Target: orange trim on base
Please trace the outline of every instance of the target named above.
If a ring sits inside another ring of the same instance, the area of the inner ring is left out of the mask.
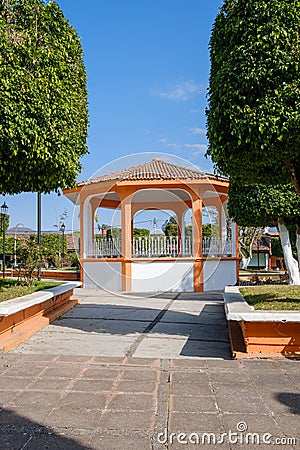
[[[122,290],[125,292],[131,292],[132,290],[132,270],[131,261],[127,261],[123,260],[122,265]]]

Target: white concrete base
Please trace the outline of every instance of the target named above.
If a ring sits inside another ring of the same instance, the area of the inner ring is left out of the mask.
[[[222,290],[228,285],[235,285],[236,281],[236,260],[221,260],[217,258],[214,260],[206,260],[204,263],[204,291],[217,290]]]
[[[83,283],[85,288],[90,289],[101,289],[118,292],[122,291],[122,266],[121,262],[114,262],[100,261],[90,262],[83,262]]]
[[[157,261],[151,262],[134,262],[132,265],[132,292],[163,292],[167,291],[178,292],[194,292],[193,269],[193,262],[179,261],[178,260],[173,262],[161,262]]]

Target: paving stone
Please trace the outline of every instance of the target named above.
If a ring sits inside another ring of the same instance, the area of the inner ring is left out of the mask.
[[[1,433],[0,436],[0,448],[4,450],[18,450],[24,448],[25,444],[28,442],[31,437],[30,434],[24,433]]]
[[[140,411],[146,411],[150,410],[155,411],[156,402],[154,396],[150,394],[116,394],[112,400],[109,403],[107,407],[108,410],[120,410],[127,411],[125,410]]]
[[[198,368],[203,368],[207,369],[207,360],[203,359],[202,360],[196,359],[186,359],[182,358],[184,359],[172,359],[170,362],[170,367],[173,368],[193,368],[191,369]]]
[[[5,373],[5,377],[14,377],[30,378],[38,376],[38,375],[44,371],[44,367],[43,366],[35,365],[23,364],[21,365],[13,365],[12,367],[8,368],[6,372]]]
[[[109,391],[112,389],[114,381],[112,380],[104,379],[106,380],[86,380],[82,379],[84,380],[76,380],[72,387],[72,391],[93,392],[100,392]]]
[[[275,419],[283,433],[280,433],[290,437],[294,437],[297,438],[298,444],[299,446],[300,444],[300,438],[299,419],[299,415],[295,414],[296,415],[277,413],[275,411]]]
[[[217,408],[213,396],[200,397],[192,395],[188,396],[178,395],[171,395],[170,403],[170,407],[171,411],[178,412],[183,412],[187,413],[191,412],[204,413],[209,412],[214,413],[212,412],[217,412]]]
[[[31,428],[39,428],[45,425],[47,416],[49,415],[52,410],[52,407],[39,405],[38,407],[35,405],[28,405],[24,406],[18,405],[16,406],[10,406],[0,412],[0,424],[18,427]]]
[[[148,369],[146,370],[131,369],[127,369],[122,371],[122,380],[129,380],[140,381],[142,380],[147,382],[151,381],[154,382],[156,381],[158,376],[158,372],[152,370],[152,371]]]
[[[89,409],[104,409],[107,401],[108,396],[104,394],[97,394],[93,392],[92,393],[82,392],[68,392],[65,396],[61,398],[59,402],[59,406],[65,406],[77,408],[79,404],[81,408]]]
[[[85,430],[96,429],[99,425],[101,415],[101,411],[85,409],[84,410],[79,403],[75,406],[71,405],[63,405],[51,412],[51,414],[47,417],[45,421],[45,425],[49,427],[54,427],[64,429],[72,428],[76,430],[81,429]]]
[[[142,438],[121,436],[117,437],[111,436],[110,437],[104,436],[91,436],[89,443],[89,448],[96,450],[102,449],[105,450],[152,450],[151,442],[150,438],[146,437]]]
[[[0,448],[11,448],[1,444],[1,438],[6,435],[14,447],[19,450],[27,443],[24,449],[104,449],[156,450],[167,447],[154,441],[158,432],[166,427],[172,432],[217,433],[236,428],[237,423],[244,420],[250,430],[266,430],[276,436],[293,436],[299,429],[299,362],[282,359],[231,360],[222,299],[218,292],[204,294],[176,293],[140,298],[81,290],[85,308],[72,310],[60,321],[38,333],[14,351],[0,358],[0,402],[4,407],[0,410]],[[174,297],[178,297],[153,331],[160,333],[156,338],[140,332],[146,324],[144,318],[155,317]],[[93,314],[101,310],[110,323],[79,321],[74,316],[83,318],[83,313],[94,320]],[[221,342],[198,339],[208,329],[209,339],[220,335]],[[170,449],[198,447],[179,444],[169,445]],[[136,309],[136,318],[144,320],[131,321],[129,315]],[[236,444],[230,448],[259,448],[252,445],[243,446]],[[206,443],[202,448],[221,448]],[[111,320],[116,312],[119,316],[118,320]],[[229,444],[222,444],[222,448],[229,449]],[[30,440],[25,444],[20,436]],[[12,439],[12,428],[17,440]],[[152,435],[152,443],[147,435]]]
[[[3,390],[22,390],[26,388],[32,382],[31,379],[27,378],[21,378],[23,377],[17,378],[1,376],[0,377],[0,389]]]
[[[64,435],[62,434],[51,433],[45,434],[34,435],[31,439],[26,446],[26,450],[48,450],[52,449],[73,450],[87,450],[91,448],[89,445],[90,440],[90,436],[71,435],[71,436]]]
[[[124,363],[124,357],[113,357],[97,356],[93,356],[91,361],[90,364],[101,365],[105,366],[106,365],[123,365]]]
[[[140,366],[144,366],[159,367],[160,365],[160,359],[154,358],[141,358],[129,357],[125,362],[126,365]]]
[[[197,370],[199,371],[178,371],[171,373],[171,383],[187,383],[200,384],[202,385],[209,382],[208,376],[206,372],[207,371],[203,371]]]
[[[121,430],[150,430],[153,428],[154,418],[154,412],[152,415],[147,412],[136,412],[128,411],[124,412],[116,411],[106,411],[102,416],[100,422],[100,429]]]
[[[233,432],[238,432],[237,425],[241,422],[245,423],[247,428],[245,433],[250,432],[249,433],[253,432],[260,433],[280,434],[280,429],[273,416],[269,415],[260,415],[260,411],[257,411],[257,414],[246,415],[245,413],[241,414],[223,414],[222,419],[225,426],[225,430],[227,433],[230,429]]]
[[[229,384],[234,383],[249,383],[249,377],[243,372],[229,370],[226,371],[210,372],[209,377],[212,382],[215,383]]]
[[[32,391],[37,390],[61,392],[65,390],[72,384],[72,380],[68,379],[60,379],[52,378],[51,381],[48,377],[47,379],[43,378],[38,378],[37,380],[33,381],[30,385],[30,390]]]
[[[56,361],[57,363],[61,363],[61,362],[74,364],[83,363],[88,363],[91,361],[91,357],[90,356],[78,355],[77,356],[71,355],[59,355]]]
[[[7,391],[8,390],[2,391],[1,389],[0,394],[0,406],[4,406],[8,404],[9,402],[13,400],[16,395],[20,392],[19,390],[15,390]]]
[[[207,383],[199,384],[201,383],[186,383],[178,382],[176,383],[172,382],[171,385],[170,392],[173,394],[180,395],[189,395],[204,396],[208,396],[212,394],[212,390],[209,384]]]
[[[170,416],[170,431],[177,432],[189,432],[187,433],[196,432],[194,433],[204,432],[221,433],[223,430],[222,424],[219,416],[215,413],[192,413],[188,414],[184,413],[177,413],[173,412]]]
[[[154,382],[136,381],[122,381],[118,384],[117,388],[117,392],[129,392],[138,393],[136,392],[145,393],[150,393],[154,392],[156,385]]]
[[[22,362],[27,361],[31,361],[47,363],[47,362],[50,363],[54,362],[57,358],[57,355],[55,354],[44,354],[37,351],[38,352],[32,352],[28,354],[23,354],[20,361]],[[17,347],[17,349],[13,351],[17,354],[19,353]]]
[[[60,393],[56,392],[52,392],[30,391],[24,391],[17,395],[11,404],[23,406],[27,406],[31,407],[34,406],[40,408],[45,406],[54,407],[59,402],[60,398]]]
[[[76,377],[80,374],[81,370],[81,368],[77,367],[61,365],[57,365],[54,367],[50,367],[45,369],[43,373],[43,377],[48,378],[66,378],[68,379]]]

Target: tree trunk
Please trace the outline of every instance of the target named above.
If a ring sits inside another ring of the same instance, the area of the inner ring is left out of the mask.
[[[241,269],[243,270],[247,270],[249,264],[251,259],[250,257],[246,257],[242,256],[241,261]]]
[[[296,229],[296,244],[298,259],[298,264],[300,270],[300,224],[297,224]]]
[[[300,279],[298,263],[293,257],[291,244],[290,241],[289,232],[286,226],[283,221],[278,221],[278,229],[280,237],[282,247],[283,251],[285,264],[287,268],[289,276],[289,284],[294,285],[300,285]]]

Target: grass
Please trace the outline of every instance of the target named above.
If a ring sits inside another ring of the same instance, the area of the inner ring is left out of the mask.
[[[256,286],[239,289],[241,293],[247,302],[254,307],[255,310],[300,310],[300,286],[278,285],[265,285],[261,286]]]
[[[5,279],[0,279],[0,302],[1,302],[32,293],[38,291],[45,289],[52,288],[63,283],[58,282],[34,281],[33,286],[21,286],[16,284],[16,280],[7,278]]]

